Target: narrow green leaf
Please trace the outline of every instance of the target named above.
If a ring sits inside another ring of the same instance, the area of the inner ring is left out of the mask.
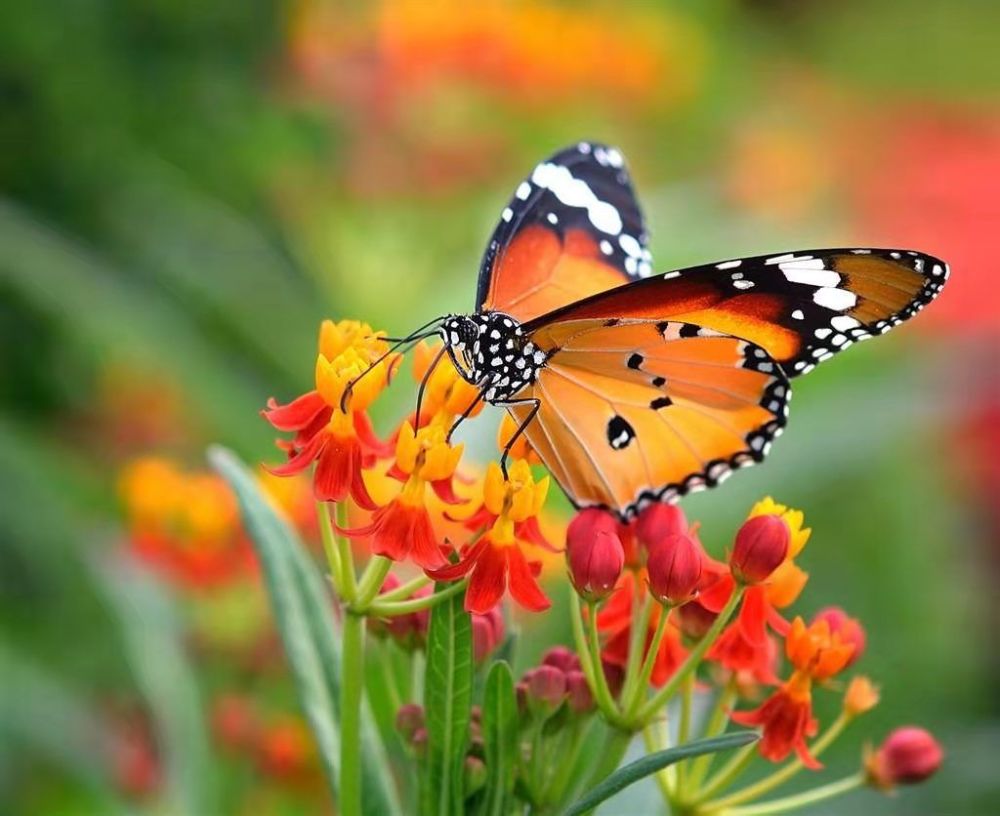
[[[460,593],[433,607],[430,618],[424,700],[428,739],[428,766],[422,798],[422,808],[425,813],[440,816],[464,813],[463,780],[464,760],[469,738],[473,673],[471,621],[463,606],[465,593]],[[447,585],[439,584],[436,591],[441,592]]]
[[[620,768],[605,779],[564,812],[563,816],[577,816],[591,810],[615,794],[634,783],[676,762],[690,758],[743,746],[755,741],[758,737],[756,733],[747,731],[725,735],[718,737],[696,741],[647,755],[636,761]]]
[[[508,811],[515,778],[518,744],[518,714],[513,677],[509,666],[506,662],[498,661],[492,667],[487,678],[483,699],[482,722],[487,774],[484,802],[481,812],[485,816],[501,816]]]
[[[296,534],[262,494],[254,476],[234,454],[224,448],[214,447],[208,452],[211,463],[230,484],[238,497],[243,519],[262,565],[273,611],[298,688],[299,698],[317,742],[328,780],[335,797],[339,768],[339,697],[341,669],[340,636],[331,612],[333,605],[318,571],[310,560]],[[401,812],[385,749],[378,738],[370,710],[366,704],[362,711],[362,729],[360,750],[363,754],[362,802],[365,813],[380,816]]]

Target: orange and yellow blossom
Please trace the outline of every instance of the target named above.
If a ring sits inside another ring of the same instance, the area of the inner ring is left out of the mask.
[[[253,571],[255,567],[253,552],[240,520],[236,499],[222,478],[209,472],[186,472],[169,460],[153,457],[134,460],[123,472],[119,481],[119,491],[123,501],[129,532],[130,547],[134,553],[178,585],[193,589],[215,587]]]
[[[374,512],[368,526],[340,531],[351,537],[370,537],[372,552],[395,561],[411,560],[423,569],[433,569],[446,563],[433,528],[432,520],[426,505],[428,484],[446,502],[453,496],[451,481],[461,457],[463,446],[448,444],[444,426],[436,422],[414,431],[408,422],[401,428],[397,438],[395,463],[388,473],[404,483],[402,490],[388,503]]]
[[[855,648],[854,644],[844,641],[837,632],[832,632],[827,621],[819,620],[808,626],[798,616],[791,625],[785,640],[785,653],[793,668],[792,674],[786,682],[758,708],[751,711],[732,713],[731,718],[739,724],[763,727],[763,735],[758,747],[761,755],[774,762],[783,761],[793,749],[805,766],[815,769],[821,767],[817,760],[811,755],[805,740],[817,733],[818,724],[812,712],[812,684],[826,680],[843,670],[848,664]],[[871,702],[860,700],[860,689],[858,703]]]
[[[468,411],[467,417],[474,417],[482,411],[484,403],[480,397],[480,390],[465,380],[459,373],[447,354],[438,358],[441,349],[422,341],[413,351],[413,376],[418,383],[426,379],[421,408],[421,418],[411,418],[411,422],[416,428],[430,421],[438,421],[450,427],[453,420]]]
[[[274,475],[285,476],[300,473],[315,461],[313,488],[316,500],[340,502],[350,496],[359,506],[372,510],[376,507],[363,481],[362,471],[388,452],[375,435],[365,411],[387,385],[396,355],[385,356],[389,346],[368,324],[355,321],[326,321],[321,324],[318,354],[315,367],[315,389],[282,406],[270,399],[263,415],[276,429],[294,433],[292,439],[278,443],[290,454],[287,463],[270,469]]]
[[[476,541],[465,548],[458,563],[427,572],[435,579],[448,581],[470,576],[464,605],[469,612],[485,614],[498,604],[508,588],[515,601],[532,611],[542,611],[551,605],[535,579],[541,564],[528,561],[521,547],[527,543],[542,543],[534,537],[537,531],[537,518],[543,507],[550,481],[548,476],[536,481],[527,462],[518,459],[509,470],[509,479],[505,479],[499,464],[490,462],[482,492],[483,506],[475,518],[481,520],[492,519],[489,527]]]
[[[794,559],[801,553],[811,534],[811,529],[804,527],[804,516],[802,512],[777,503],[769,496],[754,505],[748,515],[747,520],[766,515],[778,516],[786,523],[790,534],[787,556],[765,582],[747,587],[739,613],[735,621],[728,626],[709,652],[708,657],[734,672],[749,672],[760,682],[774,682],[768,638],[768,627],[781,636],[789,632],[789,624],[777,611],[789,606],[798,598],[808,579],[808,574],[797,565]],[[698,600],[704,607],[716,613],[722,609],[736,586],[731,574],[724,574],[717,582],[703,591]]]

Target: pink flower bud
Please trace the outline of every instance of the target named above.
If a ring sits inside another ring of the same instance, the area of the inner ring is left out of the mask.
[[[566,684],[570,709],[575,713],[584,713],[593,709],[594,702],[590,688],[582,671],[574,669],[566,672]]]
[[[474,658],[477,663],[481,663],[502,643],[505,633],[505,629],[502,611],[499,606],[495,606],[485,614],[472,614],[471,617]]]
[[[702,574],[703,557],[699,546],[689,535],[682,533],[671,533],[650,548],[647,564],[649,584],[652,593],[660,602],[672,606],[682,605],[694,596]]]
[[[943,752],[939,744],[931,734],[919,726],[900,727],[892,732],[878,749],[866,758],[865,767],[869,782],[879,788],[890,789],[899,784],[914,784],[924,781],[935,773],[943,762]]]
[[[830,628],[831,633],[838,634],[843,642],[853,644],[854,650],[845,666],[853,665],[864,653],[866,646],[866,634],[861,624],[857,619],[849,617],[840,607],[826,607],[815,615],[814,621],[826,620]]]
[[[574,670],[580,670],[580,660],[576,653],[564,646],[555,646],[550,649],[543,655],[542,664],[555,667],[567,673]]]
[[[414,737],[418,731],[424,728],[425,720],[423,708],[419,705],[414,703],[408,703],[403,705],[398,709],[395,722],[397,730],[406,742],[412,743]]]
[[[580,511],[567,528],[566,553],[571,579],[577,591],[586,598],[593,600],[603,599],[613,591],[624,567],[624,550],[617,531],[618,521],[608,512],[594,508]]]
[[[684,513],[679,506],[658,502],[648,506],[640,513],[635,523],[635,534],[641,544],[650,550],[669,536],[688,533],[689,527]]]
[[[760,515],[747,520],[738,531],[729,563],[734,578],[739,582],[746,584],[756,584],[764,581],[783,563],[788,553],[790,541],[790,533],[787,523],[778,515]]]
[[[567,692],[566,675],[562,670],[550,665],[541,665],[526,672],[522,681],[525,686],[525,694],[527,706],[543,716],[547,716],[555,711],[566,697]]]

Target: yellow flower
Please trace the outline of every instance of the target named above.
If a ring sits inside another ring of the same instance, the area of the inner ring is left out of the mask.
[[[427,380],[421,412],[425,416],[437,416],[443,413],[449,420],[465,412],[479,397],[479,389],[466,381],[459,373],[449,357],[445,356],[439,359]],[[414,350],[413,367],[414,379],[418,382],[423,380],[439,349],[425,342],[421,342]],[[468,416],[473,417],[482,411],[484,403],[480,401]]]
[[[381,332],[375,332],[369,324],[354,320],[343,320],[335,323],[330,320],[324,320],[321,324],[319,336],[319,353],[332,360],[348,348],[353,348],[363,354],[370,362],[388,350],[388,346],[381,336]]]
[[[803,528],[804,516],[802,511],[793,509],[774,501],[772,497],[768,496],[755,504],[749,513],[748,518],[767,514],[777,515],[784,519],[789,528],[791,535],[788,556],[788,560],[794,559],[803,549],[811,534],[811,528]]]
[[[504,479],[502,471],[498,463],[490,462],[483,488],[484,503],[488,511],[498,517],[494,525],[494,540],[498,542],[514,542],[514,524],[519,523],[539,514],[544,504],[550,481],[548,475],[536,481],[526,460],[518,460],[510,467],[508,479]]]
[[[434,482],[450,478],[455,472],[463,451],[463,445],[451,445],[447,442],[445,429],[441,425],[436,423],[426,426],[415,432],[409,423],[405,423],[399,432],[396,451],[396,462],[402,472],[426,481]]]
[[[316,388],[326,404],[337,409],[333,418],[335,422],[345,390],[353,381],[349,403],[350,411],[364,411],[388,385],[390,370],[398,356],[394,355],[375,363],[388,349],[386,342],[365,323],[346,320],[335,323],[326,319],[321,326],[315,373]],[[374,364],[374,370],[368,371]]]
[[[876,706],[880,699],[879,689],[867,676],[859,675],[852,678],[845,693],[843,701],[843,707],[845,714],[852,717],[867,712]]]

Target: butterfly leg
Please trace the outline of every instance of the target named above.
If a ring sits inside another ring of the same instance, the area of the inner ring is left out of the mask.
[[[532,406],[524,421],[520,425],[505,445],[501,456],[500,463],[501,468],[504,478],[508,479],[508,473],[506,464],[511,450],[513,446],[533,420],[537,414],[540,408],[541,402],[538,398],[531,398],[527,399],[494,403],[502,407],[507,407],[518,405],[531,404]]]

